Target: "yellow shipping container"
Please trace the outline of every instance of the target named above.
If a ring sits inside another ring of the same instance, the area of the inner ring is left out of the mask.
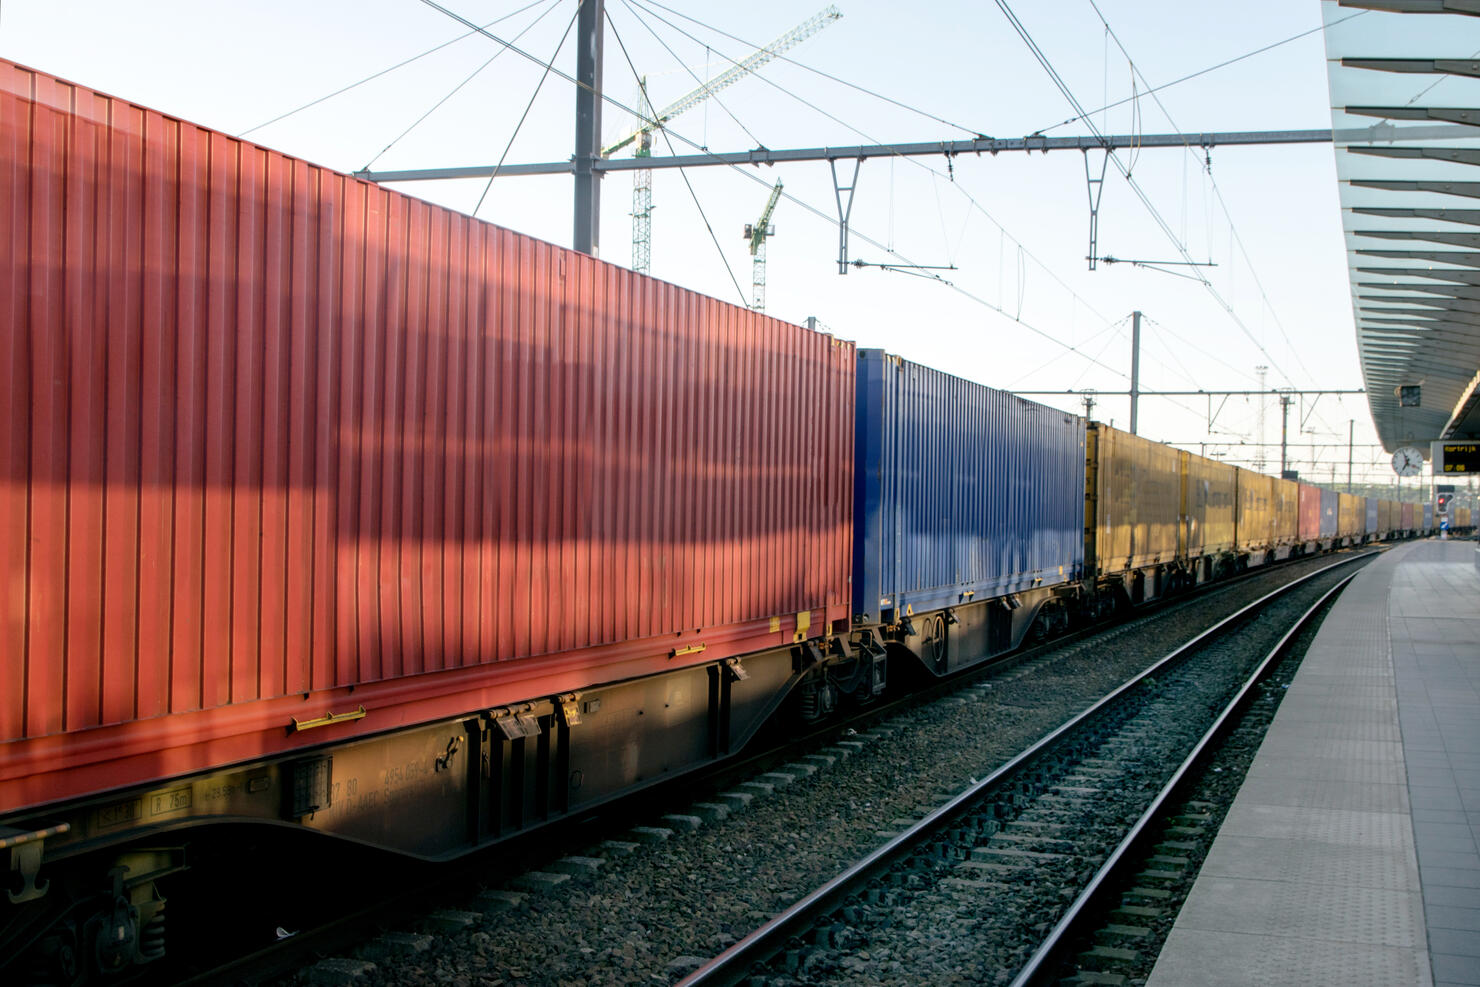
[[[1237,483],[1236,467],[1182,451],[1185,486],[1184,514],[1187,528],[1184,545],[1188,556],[1203,556],[1231,552],[1235,548]]]
[[[1094,422],[1087,434],[1088,488],[1092,493],[1094,545],[1086,547],[1095,553],[1094,570],[1095,574],[1113,573],[1172,561],[1180,556],[1183,488],[1179,450]]]
[[[1365,499],[1351,494],[1339,493],[1338,521],[1337,532],[1338,537],[1361,539],[1365,521]]]
[[[1388,499],[1379,499],[1379,512],[1378,532],[1384,536],[1396,529],[1398,519],[1395,502]]]
[[[1237,472],[1238,500],[1236,550],[1242,554],[1255,555],[1293,544],[1298,539],[1298,483],[1239,468]]]
[[[1276,508],[1277,524],[1276,544],[1280,546],[1293,545],[1299,541],[1299,481],[1278,478],[1273,478]]]
[[[1274,478],[1249,470],[1237,468],[1238,508],[1236,518],[1237,550],[1245,554],[1257,554],[1270,550],[1276,542],[1277,524]]]

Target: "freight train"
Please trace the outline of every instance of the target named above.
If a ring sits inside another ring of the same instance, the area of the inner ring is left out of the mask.
[[[1083,620],[1285,557],[1425,530],[1429,515],[1254,474],[678,288],[7,62],[0,62],[0,758],[0,847],[10,875],[0,915],[0,965],[74,979],[126,970],[165,954],[164,901],[197,845],[256,826],[323,836],[431,861],[452,858],[730,755],[777,717],[813,722],[841,706],[873,702],[897,680],[947,674]]]

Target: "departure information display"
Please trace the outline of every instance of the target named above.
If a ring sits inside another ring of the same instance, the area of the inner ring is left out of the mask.
[[[1435,444],[1442,446],[1442,471],[1446,474],[1480,473],[1480,443],[1472,442],[1443,442]]]

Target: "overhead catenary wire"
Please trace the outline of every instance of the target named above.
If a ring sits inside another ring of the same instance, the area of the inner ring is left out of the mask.
[[[546,69],[542,74],[527,104],[507,142],[496,166],[484,186],[471,214],[475,217],[482,206],[520,131],[535,103],[550,73],[550,66],[563,48],[579,16],[579,6],[567,26]]]
[[[961,124],[955,123],[930,112],[892,98],[779,53],[775,58],[860,93],[973,136],[981,136],[979,132]],[[760,47],[712,25],[708,24],[654,0],[645,0],[651,5],[713,32],[723,37],[751,48]]]
[[[470,30],[446,41],[325,95],[321,96],[238,133],[234,136],[241,138],[344,94],[457,43],[478,34],[478,30]],[[480,27],[487,29],[512,18],[548,0],[533,0],[521,8],[488,22]]]
[[[1082,347],[1070,344],[1024,319],[1021,311],[1011,312],[1001,305],[987,299],[951,280],[936,274],[920,275],[943,285],[970,301],[1006,317],[1031,332],[1088,362],[1099,366],[1122,378],[1128,377],[1126,373],[1105,364],[1084,351]],[[582,85],[577,80],[546,62],[485,30],[479,30],[488,38],[548,70],[548,74],[555,74],[578,86]],[[1084,302],[1085,308],[1104,319],[1088,302],[1081,298],[1045,265],[1024,248],[1014,237],[1013,242],[1042,269],[1062,285],[1076,301]],[[838,225],[837,219],[790,194],[785,194],[786,198],[804,210],[834,227]],[[907,263],[912,263],[907,256],[855,230],[854,235],[862,242],[870,244]],[[427,5],[471,27],[477,26],[432,0],[421,0]],[[601,97],[604,101],[640,119],[646,119],[642,114],[622,105],[620,101],[602,93]],[[769,183],[737,165],[730,164],[733,171],[769,189]],[[1005,228],[971,196],[962,190],[967,200],[1005,233]],[[703,152],[708,151],[695,142],[668,128],[663,128],[669,134],[687,145]],[[1154,215],[1158,215],[1148,201],[1148,206]],[[927,168],[939,177],[939,170]],[[1230,310],[1237,322],[1237,315]],[[838,122],[846,126],[850,126],[840,120]],[[860,133],[857,128],[848,128]],[[649,120],[654,125],[658,122]]]
[[[1109,322],[1108,318],[1074,290],[1046,264],[1026,249],[1019,239],[1011,234],[980,202],[958,183],[952,181],[952,185],[974,210],[980,213],[1007,236],[1040,269],[1046,273],[1078,302],[1103,322]],[[760,73],[755,73],[756,78],[782,94],[845,128],[868,142],[881,143],[875,136],[824,110],[815,104]],[[662,23],[678,32],[695,44],[705,44],[701,40],[660,15],[648,11],[649,6],[670,10],[652,0],[623,0],[629,8],[640,7]],[[934,176],[938,179],[951,179],[947,174],[921,160],[896,154],[889,157],[889,161],[901,160]],[[687,15],[678,14],[684,19],[722,36],[736,40],[732,35]],[[793,59],[778,56],[778,59],[803,68],[808,66]],[[721,56],[732,64],[739,64],[736,60],[719,52]],[[793,196],[784,193],[784,197],[792,201],[796,201]],[[869,95],[878,96],[870,91],[866,91]],[[708,147],[700,149],[708,152]]]
[[[1210,159],[1204,157],[1199,163],[1207,176],[1230,228],[1233,239],[1238,246],[1262,300],[1274,319],[1275,323],[1301,370],[1309,377],[1313,378],[1310,371],[1294,348],[1288,332],[1280,320],[1246,249],[1211,169]],[[1133,82],[1138,77],[1149,86],[1134,59],[1122,43],[1095,0],[1088,0],[1107,33],[1127,60],[1131,69]],[[1151,97],[1175,132],[1179,132],[1177,124],[1159,97],[1152,92]],[[1197,152],[1190,143],[1184,139],[1183,144],[1185,151],[1196,158]],[[1139,108],[1139,99],[1133,92],[1132,101]],[[1289,375],[1275,366],[1288,380]]]
[[[421,0],[422,3],[508,49],[576,86],[587,89],[591,88],[568,74],[508,41],[479,26],[434,0]],[[1004,315],[1033,332],[1046,338],[1072,352],[1078,352],[1077,347],[1072,346],[1033,326],[999,306],[988,302],[979,296],[952,285],[966,297]],[[656,128],[661,124],[640,111],[627,106],[604,92],[598,92],[598,96],[605,102]],[[838,220],[803,202],[790,193],[783,193],[784,198],[802,207],[833,225],[838,226]],[[668,128],[663,129],[683,143],[702,153],[710,153],[708,148]],[[728,164],[732,170],[770,189],[769,183],[738,165]],[[885,247],[877,241],[859,235],[859,238],[905,261],[910,261],[897,251]],[[1006,229],[972,197],[967,195],[968,201],[1001,229]],[[1073,294],[1072,290],[1045,265],[1034,256],[1033,261]],[[869,140],[873,139],[838,119],[837,122]],[[938,175],[938,171],[912,159],[908,160]],[[1095,308],[1076,294],[1075,295],[1091,312]],[[946,279],[936,277],[943,283],[950,284]],[[1107,321],[1104,316],[1096,312],[1103,321]],[[1014,236],[1014,243],[1021,245]]]
[[[1207,277],[1198,270],[1196,262],[1139,183],[1135,181],[1126,165],[1105,139],[1073,92],[1006,0],[995,0],[996,4],[1050,78],[1096,139],[1102,142],[1104,152],[1117,169],[1163,233],[1195,273],[1195,277],[1225,312],[1282,376],[1290,379],[1234,309]]]
[[[592,89],[560,69],[470,21],[434,0],[419,0],[424,4],[484,36],[578,87]],[[971,301],[1005,316],[1029,331],[1085,359],[1097,362],[1080,351],[1079,347],[1069,344],[984,298],[936,274],[932,278]],[[601,100],[657,128],[659,122],[603,92],[598,92]],[[783,192],[784,198],[835,227],[839,225],[839,220],[791,194]],[[910,258],[855,230],[853,234],[859,239],[882,250],[906,263],[914,263]],[[737,164],[727,163],[732,171],[769,190],[771,186],[764,178]],[[712,153],[696,142],[666,127],[665,131],[681,142],[701,153]],[[1106,369],[1121,377],[1129,377],[1123,371],[1101,364]]]
[[[687,65],[683,61],[661,36],[645,21],[637,11],[633,10],[634,19],[646,30],[700,87],[708,91],[709,87],[708,81],[702,79]],[[733,122],[754,142],[758,145],[762,143],[745,123],[735,115],[717,93],[709,91],[708,99],[718,105]],[[605,14],[615,36],[617,32],[616,26],[611,20],[610,10]],[[632,10],[632,5],[627,3],[628,9]],[[627,63],[632,67],[630,56]],[[622,53],[627,54],[624,47]],[[751,75],[758,74],[752,71]],[[639,76],[639,85],[641,80]]]
[[[403,130],[363,166],[361,170],[369,171],[376,162],[491,65],[509,49],[501,48],[436,102],[407,127]],[[560,0],[549,0],[549,5],[528,25],[515,35],[514,40],[518,40],[531,31],[555,8]]]
[[[1184,151],[1199,162],[1228,225],[1231,244],[1236,245],[1263,304],[1263,311],[1270,316],[1299,368],[1313,382],[1316,378],[1302,358],[1272,301],[1255,266],[1216,179],[1212,172],[1210,156],[1204,154],[1199,161],[1197,150],[1184,139]],[[1138,77],[1149,87],[1149,83],[1099,7],[1096,0],[1089,0],[1090,4],[1107,32],[1131,66],[1133,78]],[[1175,133],[1180,131],[1177,124],[1159,97],[1153,93],[1151,97]],[[1312,413],[1318,422],[1329,429],[1331,425],[1324,416],[1312,409]],[[1271,365],[1289,381],[1291,376],[1271,361]],[[1360,14],[1354,14],[1341,20],[1349,20]],[[1267,358],[1269,353],[1261,347]]]
[[[1146,96],[1157,93],[1291,43],[1327,29],[1365,15],[1371,12],[1364,10],[1349,15],[1328,25],[1315,27],[1183,76],[1129,97],[1111,102],[1088,112],[1092,114],[1100,114]],[[1035,135],[1044,134],[1079,121],[1081,116],[1072,116],[1053,125],[1034,131]]]
[[[685,169],[679,168],[679,172],[707,230],[725,269],[740,298],[740,305],[748,308],[745,294],[719,242],[716,234],[690,181]],[[607,21],[630,70],[641,88],[642,84],[642,76],[638,72],[615,24],[611,20],[610,11],[605,11]],[[663,128],[658,128],[669,147],[670,153],[674,153],[671,141]],[[664,44],[665,49],[679,61],[676,54]],[[732,119],[743,128],[743,124],[731,114]]]

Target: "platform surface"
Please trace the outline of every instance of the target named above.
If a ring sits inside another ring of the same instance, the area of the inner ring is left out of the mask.
[[[1354,579],[1328,615],[1288,692],[1152,972],[1149,987],[1204,985],[1480,985],[1480,584],[1474,542],[1427,540],[1400,545],[1369,565]]]

